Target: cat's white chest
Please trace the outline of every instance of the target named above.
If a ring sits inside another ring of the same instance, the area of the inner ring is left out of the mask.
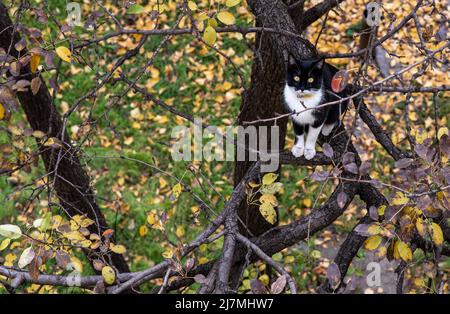
[[[315,122],[315,118],[313,114],[314,108],[320,104],[322,99],[323,93],[321,89],[312,93],[312,94],[305,98],[299,98],[296,93],[294,89],[285,84],[284,95],[285,101],[288,107],[291,111],[300,112],[300,113],[292,115],[291,118],[300,124],[304,125],[308,124],[312,124]],[[310,110],[304,110],[308,108]]]

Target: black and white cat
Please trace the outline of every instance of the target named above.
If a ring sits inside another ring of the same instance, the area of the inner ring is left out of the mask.
[[[331,81],[337,69],[330,65],[325,63],[323,59],[311,60],[297,60],[289,54],[286,84],[284,90],[284,98],[287,109],[291,112],[301,112],[291,116],[293,127],[296,137],[295,145],[291,149],[292,154],[296,157],[304,156],[308,160],[312,159],[316,154],[315,145],[321,131],[324,136],[330,135],[334,127],[338,124],[341,114],[346,108],[346,103],[317,107],[322,104],[340,99],[335,94],[331,93]]]

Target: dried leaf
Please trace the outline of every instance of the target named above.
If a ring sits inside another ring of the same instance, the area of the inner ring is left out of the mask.
[[[21,237],[22,235],[21,229],[18,226],[10,224],[3,224],[5,225],[0,225],[0,235],[6,238],[12,239],[16,239]]]
[[[250,282],[250,287],[253,294],[266,294],[267,292],[266,288],[262,284],[259,280],[255,279],[252,279]]]
[[[283,276],[278,277],[276,281],[272,283],[271,288],[271,293],[274,294],[280,294],[286,286],[287,280],[285,275],[281,275]]]
[[[346,193],[342,191],[342,192],[339,193],[337,197],[337,203],[340,208],[343,208],[345,205],[347,201],[348,197]]]
[[[40,55],[36,54],[33,54],[30,61],[30,68],[32,73],[36,73],[38,69],[40,62]]]
[[[195,283],[196,282],[198,283],[201,284],[205,283],[206,279],[206,277],[205,276],[201,274],[198,274],[194,276]]]
[[[19,259],[18,264],[19,268],[24,268],[29,264],[30,264],[33,259],[34,259],[36,255],[32,247],[27,247],[22,253]]]
[[[39,76],[38,76],[34,78],[33,78],[31,82],[31,90],[34,96],[35,95],[38,93],[41,86],[41,80]]]
[[[369,209],[369,215],[372,220],[378,220],[379,216],[378,209],[374,206],[370,206]]]
[[[348,84],[349,76],[348,72],[345,70],[339,70],[333,77],[331,83],[331,87],[333,92],[338,93],[342,92]]]
[[[322,146],[323,151],[324,155],[330,158],[332,158],[334,153],[333,149],[330,144],[326,143],[325,142]]]

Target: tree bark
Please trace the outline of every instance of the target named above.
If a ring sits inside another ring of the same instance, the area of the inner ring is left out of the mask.
[[[285,64],[284,55],[289,52],[298,57],[310,57],[316,54],[314,48],[307,40],[294,40],[286,38],[280,38],[278,34],[258,33],[256,37],[250,87],[243,96],[239,118],[239,125],[244,126],[244,122],[272,118],[279,114],[285,113],[282,96],[283,87],[285,79]],[[289,31],[293,33],[297,32],[296,27],[289,17],[286,6],[280,1],[258,0],[248,2],[256,18],[256,27],[268,27],[281,30]],[[273,227],[260,214],[257,206],[247,206],[245,201],[240,204],[238,211],[239,216],[253,236],[259,235]],[[257,127],[278,125],[280,127],[279,140],[280,147],[270,148],[271,141],[270,130],[268,134],[266,147],[270,149],[283,149],[285,145],[285,139],[288,119],[284,118],[276,121],[262,122],[253,125]],[[253,161],[249,160],[236,162],[234,177],[235,185],[239,183]],[[240,232],[248,236],[247,230],[240,224]],[[257,137],[259,145],[261,139]],[[248,148],[248,141],[245,146]]]
[[[61,206],[69,217],[79,214],[85,215],[96,222],[89,227],[91,233],[101,233],[108,228],[106,220],[95,200],[95,195],[90,185],[90,181],[77,156],[77,151],[70,143],[70,139],[64,128],[62,120],[54,105],[52,98],[43,79],[41,78],[41,85],[37,94],[33,96],[32,91],[18,92],[17,96],[24,111],[27,119],[32,129],[42,131],[49,137],[55,137],[59,139],[63,139],[61,148],[45,147],[38,142],[40,153],[50,180],[52,180]],[[15,29],[4,4],[0,0],[0,47],[16,59],[19,55],[14,46],[20,39],[19,35]],[[129,272],[129,268],[123,256],[113,253],[110,257],[110,264],[120,272]],[[31,79],[39,74],[32,74],[29,65],[21,68],[20,75]],[[93,260],[99,251],[94,251],[92,255],[86,251],[88,259]],[[21,55],[26,54],[23,49]]]

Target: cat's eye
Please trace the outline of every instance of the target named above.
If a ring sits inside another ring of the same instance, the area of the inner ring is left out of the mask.
[[[310,77],[312,78],[308,78],[307,82],[309,83],[313,83],[314,82],[314,78]]]
[[[299,80],[300,82],[300,77],[298,76],[294,76],[294,80],[298,82]]]

